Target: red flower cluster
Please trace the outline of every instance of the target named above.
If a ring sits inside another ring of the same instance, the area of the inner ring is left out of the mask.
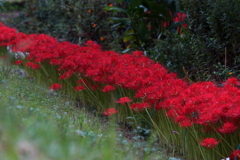
[[[230,157],[231,160],[240,160],[240,149],[236,149],[238,150],[233,151]]]
[[[179,12],[177,14],[173,15],[171,11],[170,13],[171,17],[172,17],[172,21],[166,22],[163,23],[163,26],[166,27],[170,26],[172,23],[176,23],[183,22],[187,16],[185,13]],[[181,25],[185,28],[189,27],[188,26],[187,23],[185,23]],[[146,27],[150,30],[151,29],[151,25],[149,25]],[[149,11],[147,11],[144,13],[150,14],[152,13],[148,10]],[[175,30],[180,31],[180,28],[182,27],[179,27]]]
[[[3,24],[0,23],[0,46],[8,46],[12,44],[16,40],[17,36],[17,30],[15,29],[13,29],[3,25]]]
[[[77,91],[85,90],[85,87],[80,85],[81,86],[76,86],[74,89]]]
[[[57,83],[55,83],[51,85],[50,89],[54,90],[58,90],[62,88],[62,85]]]
[[[135,111],[138,111],[143,109],[150,108],[150,105],[148,103],[144,102],[142,103],[134,103],[129,107]]]
[[[33,69],[37,69],[41,67],[37,64],[31,62],[27,62],[26,65],[28,67]],[[15,63],[18,63],[20,61],[15,61]]]
[[[110,85],[108,85],[104,87],[102,91],[105,92],[107,92],[115,90],[115,87]]]
[[[133,101],[127,97],[123,97],[121,98],[117,101],[115,102],[118,103],[119,103],[123,105],[126,103]]]
[[[103,114],[103,115],[107,116],[111,116],[116,113],[119,112],[114,108],[110,108],[106,110]]]
[[[220,144],[220,141],[215,140],[217,139],[211,138],[207,138],[201,142],[200,141],[200,145],[201,145],[209,149],[212,148],[216,147],[219,142]]]
[[[172,73],[167,73],[167,69],[150,59],[144,56],[142,52],[136,51],[131,54],[124,54],[122,55],[112,51],[102,51],[100,46],[92,41],[88,41],[84,46],[75,45],[68,42],[59,42],[53,38],[43,34],[38,35],[34,34],[27,35],[23,33],[19,33],[15,30],[0,24],[0,43],[3,47],[7,45],[11,47],[13,51],[29,52],[28,61],[25,65],[33,69],[40,68],[39,63],[44,61],[54,65],[58,66],[58,70],[62,72],[59,79],[69,79],[74,73],[77,75],[82,75],[98,83],[107,84],[101,91],[108,92],[113,90],[118,86],[125,88],[134,90],[136,92],[135,97],[142,99],[142,103],[138,103],[132,104],[132,109],[145,109],[151,106],[158,110],[164,108],[168,110],[168,116],[174,118],[177,123],[184,127],[190,126],[195,123],[203,125],[212,125],[223,122],[221,128],[218,127],[218,131],[222,133],[230,133],[239,128],[240,110],[240,89],[239,91],[240,82],[235,78],[231,78],[224,83],[224,87],[217,87],[213,82],[202,82],[196,83],[190,86],[184,81],[177,78],[176,74]],[[81,85],[74,89],[80,90],[84,89]],[[92,90],[97,87],[91,86]],[[20,60],[15,62],[19,64]]]
[[[22,62],[21,60],[16,60],[15,63],[15,65],[19,65],[23,63]]]
[[[183,22],[187,16],[185,13],[179,12],[175,15],[174,16],[171,12],[172,20],[174,23],[180,22]],[[169,26],[172,22],[164,22],[164,27],[165,27]],[[181,25],[185,28],[189,27],[188,26],[187,23],[185,23]],[[181,29],[178,27],[177,30],[178,31]]]
[[[224,134],[231,133],[238,129],[240,125],[239,121],[240,119],[240,96],[239,81],[235,78],[229,78],[225,83],[224,87],[217,87],[214,83],[210,82],[200,82],[193,84],[179,94],[179,96],[168,99],[160,104],[168,110],[168,116],[174,118],[176,122],[182,122],[182,119],[191,121],[192,123],[198,124],[206,126],[217,126],[222,125],[222,127],[216,129],[220,132]],[[179,118],[182,117],[180,121]]]
[[[39,68],[42,62],[48,63],[57,67],[57,72],[63,73],[58,77],[61,79],[67,79],[74,75],[79,75],[80,80],[76,82],[75,90],[83,90],[86,85],[90,89],[95,90],[102,87],[97,84],[103,84],[106,86],[101,90],[104,92],[112,91],[119,87],[135,91],[135,97],[131,97],[132,100],[136,99],[141,100],[141,103],[134,103],[129,107],[135,111],[140,111],[144,109],[153,108],[156,110],[165,109],[167,112],[167,116],[171,118],[182,127],[189,127],[195,124],[201,125],[206,128],[203,132],[207,132],[209,128],[216,127],[212,130],[225,134],[233,133],[240,128],[240,82],[235,78],[230,78],[219,87],[212,82],[200,82],[189,85],[185,81],[178,79],[175,73],[168,73],[167,69],[161,65],[148,58],[140,51],[136,51],[131,54],[119,54],[113,51],[103,51],[99,45],[92,41],[88,41],[84,46],[81,46],[67,42],[59,42],[53,38],[43,34],[38,35],[34,34],[27,35],[0,24],[0,46],[9,46],[13,51],[17,51],[29,54],[26,60],[28,61],[25,65],[33,69]],[[203,145],[213,147],[219,142],[208,139],[201,144]],[[126,97],[116,102],[123,104],[132,101]],[[105,111],[106,116],[118,112],[113,109]],[[55,89],[61,89],[61,84],[55,84],[50,88]],[[87,78],[95,83],[89,84],[81,78]],[[20,61],[16,61],[18,64]]]

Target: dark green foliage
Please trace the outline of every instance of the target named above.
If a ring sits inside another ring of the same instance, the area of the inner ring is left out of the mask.
[[[162,39],[166,36],[165,34],[167,30],[171,31],[176,32],[177,26],[178,28],[182,23],[174,23],[174,18],[176,14],[180,11],[179,6],[177,0],[122,0],[126,7],[125,8],[121,8],[113,6],[109,6],[105,8],[105,10],[122,13],[126,16],[123,18],[115,17],[111,17],[110,20],[113,20],[115,23],[114,27],[122,27],[125,31],[123,36],[123,40],[125,43],[125,48],[128,48],[124,52],[131,50],[137,50],[135,49],[145,50],[151,48],[153,45],[153,41],[157,39]]]
[[[209,64],[210,60],[212,57],[206,54],[201,53],[205,53],[204,46],[202,46],[201,41],[196,37],[193,39],[191,39],[189,33],[186,32],[184,35],[178,35],[174,33],[168,33],[167,37],[163,40],[156,40],[155,42],[155,46],[151,49],[147,53],[149,57],[150,57],[154,60],[159,62],[169,69],[170,72],[174,72],[178,74],[179,77],[183,78],[183,77],[190,82],[197,80],[202,80],[206,78],[210,78],[211,77],[206,77],[208,71],[205,69],[210,67]]]
[[[202,81],[211,80],[219,82],[224,80],[231,76],[240,76],[240,26],[239,28],[240,20],[240,0],[210,0],[206,1],[202,0],[197,1],[195,0],[181,0],[182,4],[188,14],[189,22],[189,32],[182,36],[174,35],[169,35],[162,41],[157,41],[155,46],[151,51],[151,57],[163,64],[172,71],[177,72],[181,78],[182,77],[196,81]]]
[[[201,54],[209,55],[209,57],[212,57],[210,63],[214,69],[213,73],[220,72],[224,72],[220,69],[213,66],[224,66],[223,69],[230,68],[230,70],[236,70],[236,73],[240,68],[240,61],[239,57],[240,53],[240,26],[239,28],[240,20],[240,0],[210,0],[206,1],[202,0],[197,1],[193,0],[182,0],[183,3],[189,15],[189,20],[191,24],[190,29],[192,36],[198,36],[200,40],[204,46],[206,48],[207,52]],[[219,77],[220,79],[226,77]]]
[[[114,0],[63,0],[28,0],[26,3],[26,13],[22,15],[17,19],[13,20],[13,25],[23,32],[28,33],[41,33],[48,34],[59,39],[61,41],[68,41],[81,44],[88,40],[92,40],[102,45],[104,49],[109,49],[109,46],[113,46],[117,49],[118,48],[117,41],[119,35],[116,30],[112,29],[111,30],[112,22],[106,20],[110,17],[114,15],[115,13],[104,11],[103,8],[111,4],[117,5]]]
[[[2,1],[0,0],[0,11],[6,12],[13,11],[20,11],[24,8],[25,2],[23,1],[15,1],[17,2],[13,1],[14,2],[10,1],[11,2],[6,1]]]

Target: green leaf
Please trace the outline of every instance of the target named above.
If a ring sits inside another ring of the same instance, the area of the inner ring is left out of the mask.
[[[127,13],[127,11],[125,9],[118,7],[111,6],[113,7],[109,6],[108,6],[103,9],[109,11],[120,12]]]
[[[144,21],[140,24],[138,32],[140,40],[143,42],[148,40],[148,38],[149,32],[146,24]]]
[[[133,30],[131,29],[128,30],[124,33],[123,40],[125,43],[130,41],[134,41],[135,40],[135,36],[133,35],[135,35]]]
[[[115,28],[123,24],[121,23],[116,23],[118,24],[113,24],[115,25],[111,26],[111,28]]]
[[[116,17],[112,17],[107,20],[110,20],[116,21],[123,24],[130,24],[131,22],[132,21],[128,18],[120,18]]]
[[[179,22],[175,22],[170,25],[170,30],[173,29],[177,29],[177,27],[182,26],[180,25],[187,23],[185,21],[181,21]]]

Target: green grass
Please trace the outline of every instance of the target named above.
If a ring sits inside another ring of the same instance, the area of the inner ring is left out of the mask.
[[[92,160],[138,160],[143,159],[150,160],[159,159],[163,160],[167,158],[162,149],[153,136],[147,141],[142,140],[142,137],[132,131],[128,139],[124,134],[130,133],[120,131],[119,127],[113,123],[111,123],[111,119],[108,121],[85,112],[84,109],[76,109],[75,104],[62,96],[56,92],[52,92],[48,89],[36,83],[34,79],[20,74],[21,70],[18,68],[10,66],[0,66],[0,157],[4,160]]]

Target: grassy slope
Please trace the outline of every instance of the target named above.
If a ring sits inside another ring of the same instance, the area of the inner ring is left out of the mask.
[[[102,160],[148,159],[159,159],[163,160],[166,159],[163,155],[160,148],[152,143],[143,141],[138,135],[133,136],[131,141],[123,137],[121,132],[116,132],[116,126],[112,125],[106,125],[101,123],[99,118],[91,116],[82,110],[78,110],[74,108],[74,104],[63,98],[54,92],[50,92],[48,88],[37,85],[33,79],[29,79],[18,72],[16,67],[11,73],[7,69],[11,66],[0,66],[0,152],[0,158],[6,160],[16,160],[20,159],[25,160],[80,160]]]

